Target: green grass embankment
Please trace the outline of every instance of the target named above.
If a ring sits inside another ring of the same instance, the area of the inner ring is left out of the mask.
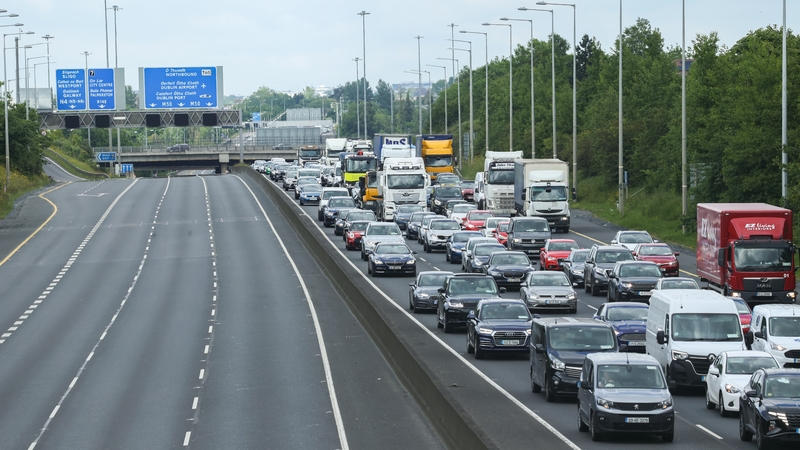
[[[50,179],[45,175],[29,178],[14,172],[10,173],[10,181],[7,191],[0,190],[0,219],[5,218],[12,209],[15,201],[21,196],[29,192],[42,188],[50,183]],[[2,184],[5,185],[5,175],[3,174]]]

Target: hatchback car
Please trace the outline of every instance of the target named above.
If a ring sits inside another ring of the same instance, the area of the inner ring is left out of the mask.
[[[507,243],[508,236],[508,232],[510,225],[510,221],[506,221],[498,223],[494,230],[492,230],[490,236],[495,238],[501,245],[508,247],[508,241]]]
[[[648,305],[636,302],[621,302],[617,303],[603,303],[594,316],[594,319],[605,322],[611,325],[615,332],[619,348],[621,352],[626,352],[646,353],[646,341],[647,317],[649,309]]]
[[[657,242],[645,231],[634,231],[628,230],[626,231],[618,231],[614,238],[612,239],[611,244],[624,246],[632,251],[637,245]]]
[[[399,226],[401,230],[406,230],[411,215],[416,212],[423,212],[425,208],[421,205],[398,205],[394,215],[394,222]]]
[[[360,249],[361,245],[361,241],[362,235],[370,221],[354,221],[349,224],[348,230],[345,234],[345,248],[348,250],[355,250]]]
[[[478,209],[475,205],[467,203],[468,204],[457,204],[453,206],[452,210],[450,210],[448,217],[456,220],[463,225],[465,219],[470,212]]]
[[[544,311],[566,311],[572,314],[577,313],[577,296],[571,284],[563,273],[559,272],[541,271],[534,271],[528,273],[520,288],[520,298],[527,306],[531,312]]]
[[[706,378],[706,407],[711,410],[719,408],[719,414],[724,417],[730,413],[738,413],[740,392],[745,388],[755,370],[761,369],[778,368],[779,364],[769,353],[757,351],[725,351],[716,356],[710,366]]]
[[[301,206],[306,205],[310,203],[318,203],[320,200],[322,190],[322,186],[318,184],[306,184],[298,186],[297,190],[299,194],[299,203]]]
[[[484,227],[481,231],[482,234],[487,237],[493,237],[493,233],[499,223],[506,223],[510,221],[510,217],[493,217],[485,219]]]
[[[382,275],[395,275],[416,276],[416,258],[413,256],[417,253],[411,250],[408,246],[403,243],[378,243],[369,254],[367,272],[373,276]]]
[[[525,305],[516,300],[500,300],[483,300],[479,302],[475,310],[468,313],[467,332],[466,341],[467,353],[474,354],[476,359],[482,359],[489,353],[516,353],[527,354],[528,350],[531,321],[531,317]]]
[[[497,242],[495,239],[476,236],[468,239],[466,243],[462,252],[461,258],[462,262],[462,271],[469,272],[468,266],[469,268],[468,262],[471,256],[472,251],[476,245],[485,243],[496,244]]]
[[[468,211],[461,223],[462,228],[469,231],[477,231],[485,228],[487,219],[494,217],[494,215],[491,211],[485,210],[471,209],[473,210]]]
[[[681,253],[675,252],[665,243],[650,243],[648,244],[637,244],[632,251],[635,259],[642,261],[649,261],[657,264],[665,277],[679,277],[680,266],[677,257]]]
[[[502,252],[506,250],[503,246],[498,243],[486,243],[475,245],[471,251],[465,265],[468,273],[483,273],[483,267],[488,261],[491,255],[496,252]]]
[[[575,241],[570,239],[549,239],[540,252],[539,257],[539,270],[563,270],[562,260],[568,257],[573,250],[577,250],[579,247]]]
[[[563,270],[571,284],[576,287],[582,287],[584,283],[584,265],[589,253],[589,249],[582,249],[580,250],[574,250],[562,261]]]
[[[493,277],[498,286],[503,286],[509,289],[518,290],[529,273],[534,270],[527,256],[521,252],[500,251],[492,253],[487,261],[482,267],[483,273]]]
[[[473,202],[474,196],[474,192],[476,184],[474,180],[462,180],[460,184],[461,189],[463,198],[469,202]]]
[[[452,272],[438,271],[425,271],[418,274],[414,282],[409,283],[409,308],[416,313],[420,313],[424,310],[436,310],[438,302],[439,294],[438,289],[444,286],[444,283],[447,277],[454,275]]]
[[[375,222],[371,222],[366,228],[362,235],[361,256],[362,260],[367,260],[368,255],[372,252],[379,243],[397,243],[404,244],[405,241],[398,226],[393,223]]]

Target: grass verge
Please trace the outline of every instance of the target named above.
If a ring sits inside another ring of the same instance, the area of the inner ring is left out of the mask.
[[[106,172],[108,171],[86,162],[75,158],[55,148],[50,148],[49,150],[54,152],[62,158],[68,161],[76,167],[87,172],[94,173]],[[78,177],[84,178],[86,175],[76,171],[69,165],[62,165],[59,161],[55,161],[60,165],[68,172]]]
[[[0,192],[0,218],[5,218],[12,209],[15,201],[21,196],[27,193],[48,185],[51,180],[45,175],[29,178],[14,172],[11,172],[9,186],[6,192]]]

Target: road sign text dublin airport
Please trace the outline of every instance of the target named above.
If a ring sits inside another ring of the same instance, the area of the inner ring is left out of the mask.
[[[143,68],[144,105],[145,109],[179,109],[202,108],[218,108],[217,67],[153,68]]]

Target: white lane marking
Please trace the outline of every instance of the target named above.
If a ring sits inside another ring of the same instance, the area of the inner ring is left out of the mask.
[[[306,216],[312,224],[316,227],[331,246],[348,264],[387,301],[405,315],[430,337],[462,362],[462,363],[522,410],[531,417],[556,436],[561,441],[574,450],[582,450],[578,446],[565,436],[552,425],[525,405],[493,380],[482,372],[454,349],[452,348],[417,319],[413,315],[406,311],[405,307],[396,302],[382,290],[343,253],[339,248],[319,226],[319,224],[301,208],[292,201],[293,206],[299,210],[301,214]],[[290,199],[289,195],[284,193]]]
[[[699,424],[696,424],[696,427],[707,433],[713,437],[719,440],[723,440],[723,437],[713,432],[707,428]]]
[[[48,418],[33,441],[28,448],[28,450],[33,450],[41,439],[44,433],[48,430],[49,426],[58,410],[72,391],[79,378],[85,370],[92,356],[97,350],[102,342],[102,337],[94,345],[89,355],[79,368],[77,373],[65,392],[60,397],[54,410]],[[136,179],[121,193],[117,197],[112,203],[100,219],[93,229],[92,233],[101,226],[103,222],[122,197],[140,180]],[[124,296],[113,317],[103,330],[102,336],[104,337],[114,323],[130,295],[130,290]],[[165,195],[169,188],[169,179],[168,179],[166,188],[162,196]],[[136,277],[140,274],[142,269],[142,265],[140,265]],[[131,286],[134,286],[138,281],[134,279]]]
[[[347,441],[346,434],[341,414],[339,407],[328,357],[325,342],[314,305],[303,278],[284,243],[257,197],[244,180],[243,181],[237,174],[236,178],[240,180],[250,193],[267,221],[272,231],[279,243],[286,257],[290,263],[299,281],[309,307],[317,336],[318,342],[320,349],[327,386],[340,442],[340,450],[348,450],[349,446]]]
[[[587,306],[595,311],[595,312],[598,311],[598,308],[594,307],[586,302],[579,300],[579,302],[583,303]]]
[[[191,435],[191,431],[187,431],[184,438],[183,447],[188,446],[190,439]]]

